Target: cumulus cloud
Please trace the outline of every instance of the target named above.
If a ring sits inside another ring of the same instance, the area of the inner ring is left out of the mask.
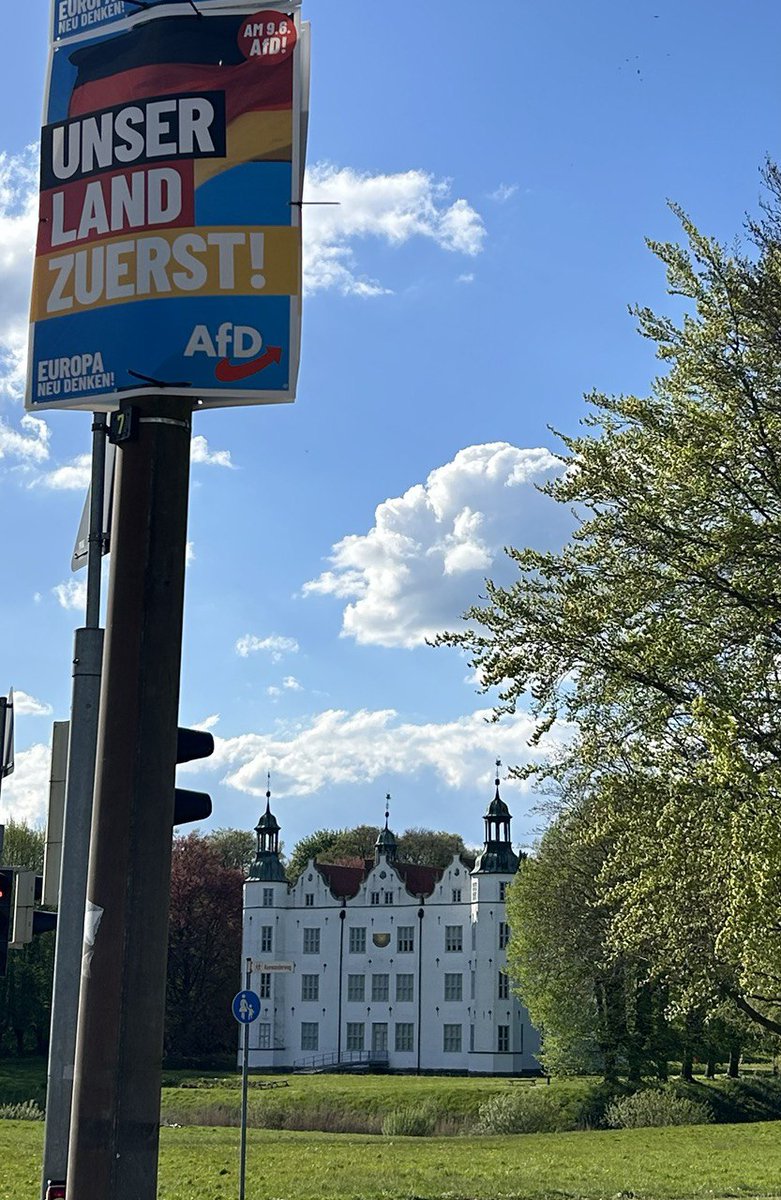
[[[211,465],[234,469],[234,465],[231,459],[231,452],[227,450],[210,450],[206,437],[197,435],[192,438],[191,445],[191,463],[198,465]]]
[[[15,690],[13,699],[14,701],[14,711],[16,716],[24,715],[35,716],[51,716],[53,711],[51,705],[44,703],[24,692],[19,690]]]
[[[87,585],[86,580],[71,579],[55,586],[52,590],[62,608],[75,611],[82,611],[86,608],[87,592]]]
[[[46,422],[26,413],[20,420],[18,430],[11,427],[0,418],[0,459],[14,458],[27,465],[39,464],[49,458],[50,429]],[[2,389],[2,366],[0,362],[0,389]],[[0,361],[2,358],[2,339],[0,335]]]
[[[298,692],[303,690],[302,686],[294,676],[289,675],[283,679],[281,685],[270,685],[266,690],[267,694],[272,698],[276,699],[286,691]]]
[[[223,783],[253,797],[265,794],[267,770],[275,777],[275,794],[313,795],[325,787],[367,783],[392,774],[406,779],[432,769],[442,783],[451,788],[477,787],[485,782],[487,764],[498,755],[509,764],[519,765],[547,754],[567,736],[564,726],[554,726],[541,745],[533,750],[527,745],[534,726],[528,714],[520,713],[491,725],[489,709],[481,709],[444,723],[417,723],[400,720],[395,710],[357,711],[327,710],[294,725],[281,725],[275,732],[216,739],[215,754],[201,766],[224,772]]]
[[[319,204],[308,209],[304,230],[304,278],[307,292],[329,289],[360,296],[376,296],[390,291],[383,284],[361,272],[354,244],[368,238],[378,239],[392,246],[399,246],[416,237],[431,240],[443,250],[473,257],[481,251],[486,234],[481,215],[463,198],[451,199],[451,183],[421,170],[384,174],[361,173],[351,168],[319,163],[307,170],[305,200]]]
[[[17,398],[22,393],[26,361],[27,326],[33,251],[37,226],[37,148],[32,146],[20,155],[0,154],[0,270],[4,284],[0,292],[0,392]]]
[[[278,663],[287,654],[297,653],[300,647],[296,639],[275,635],[271,635],[261,639],[255,635],[247,634],[237,640],[235,647],[237,653],[242,657],[248,657],[251,653],[266,652],[270,654],[272,662]]]
[[[424,483],[413,486],[400,497],[387,499],[376,508],[374,526],[365,534],[351,534],[333,546],[329,569],[304,585],[304,594],[329,595],[349,601],[344,610],[342,634],[364,644],[413,648],[444,629],[456,627],[464,610],[477,600],[483,577],[499,578],[506,569],[505,545],[559,545],[565,536],[566,516],[552,500],[539,494],[535,486],[558,472],[562,466],[546,448],[521,449],[503,441],[468,447],[458,452],[452,461],[432,471]]]
[[[91,478],[91,454],[84,454],[76,457],[69,463],[44,473],[37,478],[36,483],[55,490],[74,490],[85,491],[90,486]]]
[[[0,822],[10,818],[36,826],[45,821],[48,805],[49,782],[51,771],[51,751],[49,745],[37,744],[26,750],[16,753],[14,773],[4,780],[0,802]]]

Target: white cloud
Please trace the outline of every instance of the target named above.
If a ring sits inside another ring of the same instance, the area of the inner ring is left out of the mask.
[[[503,547],[562,543],[567,515],[550,499],[541,495],[534,486],[558,472],[562,466],[546,448],[520,449],[503,441],[468,447],[458,452],[452,461],[432,471],[425,482],[412,487],[400,497],[387,499],[376,508],[374,526],[368,533],[348,535],[333,547],[330,569],[304,585],[304,594],[322,593],[350,601],[344,609],[342,633],[363,644],[414,647],[443,629],[456,627],[464,610],[477,601],[483,577],[501,578],[508,571]]]
[[[220,450],[214,451],[210,450],[206,437],[202,435],[197,435],[192,438],[191,447],[191,463],[198,465],[211,465],[235,469],[231,459],[231,452],[227,450]]]
[[[431,769],[442,783],[451,788],[484,787],[487,767],[498,754],[508,764],[519,765],[547,754],[567,736],[563,726],[556,726],[540,746],[532,751],[527,744],[534,727],[529,715],[521,712],[496,724],[489,723],[490,709],[480,709],[446,723],[417,723],[401,721],[391,709],[375,711],[324,711],[294,725],[282,726],[275,732],[216,739],[215,754],[201,766],[226,772],[222,782],[242,792],[258,796],[265,793],[267,770],[273,772],[276,794],[312,795],[325,787],[370,783],[381,776],[396,775],[405,779]]]
[[[0,273],[4,282],[0,293],[0,391],[17,398],[23,389],[26,360],[27,326],[33,252],[37,226],[37,148],[32,146],[19,155],[0,154]]]
[[[52,590],[62,608],[68,610],[82,610],[86,609],[87,591],[86,580],[71,579],[57,585]]]
[[[318,162],[307,171],[304,199],[318,204],[307,208],[304,226],[304,276],[307,292],[336,288],[344,294],[374,296],[389,292],[384,285],[362,273],[357,263],[354,243],[372,237],[398,247],[416,236],[432,240],[443,250],[473,256],[481,251],[486,233],[480,214],[463,198],[451,200],[449,180],[439,180],[421,169],[391,174],[371,174]]]
[[[35,716],[51,716],[53,711],[51,705],[42,702],[22,691],[14,689],[14,711],[16,716],[24,715]]]
[[[500,203],[504,203],[512,197],[518,191],[518,184],[512,184],[500,183],[495,190],[488,194],[489,199],[493,200]]]
[[[281,685],[271,685],[267,687],[266,692],[271,698],[276,699],[286,691],[298,692],[303,690],[302,686],[294,676],[286,676],[282,681]]]
[[[196,558],[194,543],[193,541],[187,541],[186,546],[186,566],[193,562]]]
[[[208,716],[201,721],[193,725],[192,728],[202,731],[209,731],[216,727],[220,720],[220,714],[213,714]]]
[[[459,275],[456,280],[457,283],[465,284],[469,284],[474,282],[475,276],[473,272],[467,272]]]
[[[91,481],[91,454],[84,454],[78,456],[69,463],[39,476],[35,482],[54,490],[73,490],[86,491]]]
[[[262,639],[254,635],[246,634],[237,640],[235,647],[237,653],[242,657],[248,657],[251,653],[268,652],[271,656],[272,662],[278,662],[287,654],[297,653],[300,649],[298,642],[294,639],[277,635],[271,635]]]
[[[15,821],[38,825],[45,820],[48,806],[49,781],[51,773],[51,749],[48,745],[37,744],[15,755],[15,772],[4,780],[0,802],[0,822],[12,817]]]
[[[11,457],[17,458],[27,465],[40,463],[47,460],[49,456],[50,429],[46,422],[26,413],[20,420],[21,432],[10,427],[0,417],[0,459]],[[2,359],[2,338],[0,334],[0,359]],[[0,364],[0,389],[2,389],[2,368]]]

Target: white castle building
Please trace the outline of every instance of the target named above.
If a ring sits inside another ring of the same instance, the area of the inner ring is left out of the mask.
[[[320,864],[311,859],[294,885],[288,885],[279,853],[279,826],[269,804],[256,829],[259,848],[245,884],[243,924],[243,961],[252,963],[251,988],[260,997],[261,1015],[250,1027],[250,1069],[268,1070],[366,1061],[398,1071],[512,1075],[538,1071],[539,1036],[522,1004],[511,993],[505,969],[509,932],[504,895],[520,864],[510,839],[511,814],[499,794],[499,779],[485,816],[485,842],[472,870],[457,854],[445,869],[404,863],[398,859],[396,841],[386,822],[377,840],[374,859],[361,866]]]

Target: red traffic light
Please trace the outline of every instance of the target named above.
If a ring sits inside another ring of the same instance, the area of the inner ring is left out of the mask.
[[[65,1200],[66,1196],[66,1187],[64,1181],[53,1182],[49,1180],[47,1187],[45,1200]]]

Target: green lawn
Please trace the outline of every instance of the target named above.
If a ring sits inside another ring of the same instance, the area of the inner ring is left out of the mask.
[[[502,1138],[411,1139],[265,1131],[250,1131],[247,1200],[457,1200],[612,1200],[632,1195],[642,1200],[680,1200],[684,1198],[781,1197],[781,1131],[775,1122],[744,1125],[517,1136]],[[162,1130],[160,1200],[227,1200],[237,1194],[238,1132],[234,1129],[187,1128]],[[43,1127],[39,1124],[0,1121],[0,1200],[36,1200]]]

